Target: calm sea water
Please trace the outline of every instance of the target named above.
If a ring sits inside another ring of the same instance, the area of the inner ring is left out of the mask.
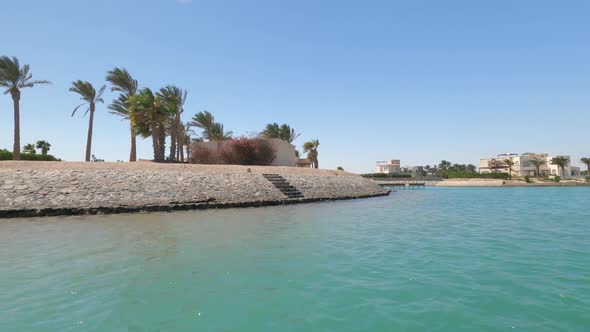
[[[401,191],[385,198],[266,208],[127,215],[7,220],[0,222],[0,331],[494,331],[589,331],[590,323],[590,188],[432,188]]]

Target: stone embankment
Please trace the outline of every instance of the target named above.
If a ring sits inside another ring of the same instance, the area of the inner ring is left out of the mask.
[[[235,207],[246,207],[371,197],[386,195],[390,192],[367,180],[348,172],[281,167],[214,165],[158,164],[148,162],[126,163],[31,162],[1,161],[0,166],[0,217],[16,217],[157,211]],[[290,198],[262,175],[264,174],[278,174],[300,192],[304,197]]]

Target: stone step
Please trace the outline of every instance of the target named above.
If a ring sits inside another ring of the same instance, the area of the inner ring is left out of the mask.
[[[303,198],[304,196],[296,187],[292,185],[284,178],[278,174],[262,174],[264,178],[272,184],[278,189],[286,196],[289,198]]]

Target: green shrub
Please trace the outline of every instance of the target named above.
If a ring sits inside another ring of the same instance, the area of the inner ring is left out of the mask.
[[[451,179],[456,178],[460,179],[467,178],[472,178],[493,179],[507,179],[509,178],[509,174],[505,173],[485,173],[465,172],[446,172],[446,174],[447,178]]]
[[[554,182],[559,183],[561,179],[561,177],[560,176],[556,176],[553,178]]]
[[[590,176],[586,176],[585,178],[586,182],[590,182]]]
[[[344,168],[340,166],[339,167],[338,165],[337,170],[342,171],[344,171]]]
[[[527,183],[531,183],[531,180],[529,176],[527,174],[524,178],[525,182]]]
[[[50,155],[23,153],[21,153],[20,158],[21,160],[36,161],[60,161],[62,160],[54,157],[55,156]],[[0,149],[0,160],[12,160],[13,158],[13,154],[12,152],[5,149]]]
[[[392,174],[386,173],[370,173],[366,174],[361,174],[362,177],[369,178],[411,178],[411,174],[403,173],[390,173]]]

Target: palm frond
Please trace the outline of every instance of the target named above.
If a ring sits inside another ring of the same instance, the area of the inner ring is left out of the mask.
[[[77,106],[76,106],[71,115],[71,117],[73,117],[78,109],[82,106],[86,104],[87,103],[83,103],[81,104]]]

